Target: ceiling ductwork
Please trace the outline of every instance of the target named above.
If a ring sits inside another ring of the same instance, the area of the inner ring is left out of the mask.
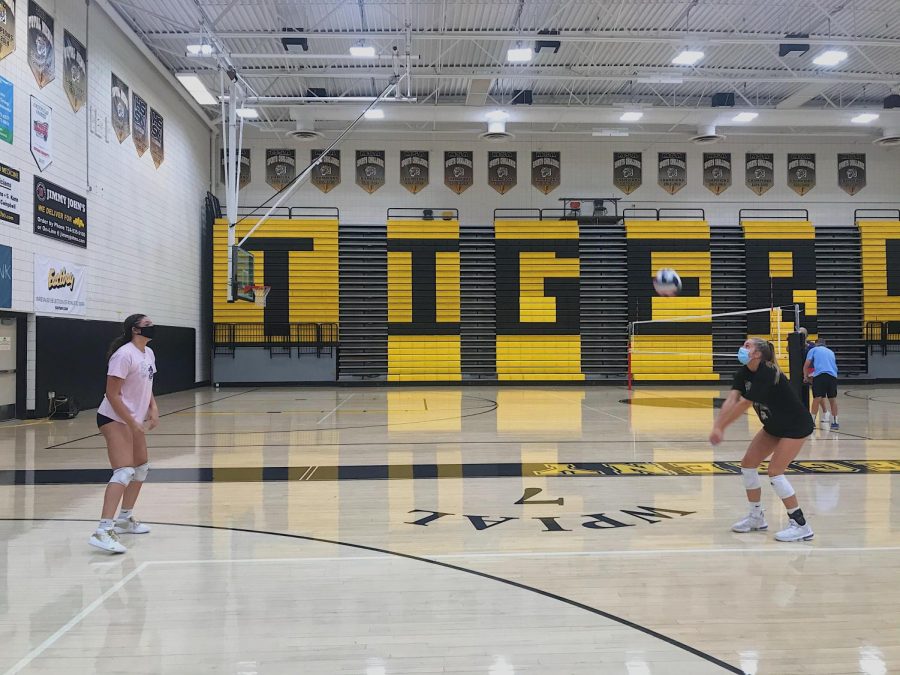
[[[692,143],[703,145],[716,143],[726,138],[725,135],[717,133],[716,127],[713,125],[705,125],[698,127],[697,134],[691,137],[690,139]]]
[[[478,136],[480,139],[494,142],[498,142],[508,140],[514,137],[512,133],[506,131],[506,121],[501,121],[490,121],[488,124],[488,130]]]
[[[315,123],[303,109],[299,107],[292,107],[290,110],[290,118],[295,121],[295,128],[287,132],[287,136],[295,140],[304,141],[309,141],[317,139],[323,136],[321,132],[314,130]]]
[[[891,147],[900,146],[900,129],[894,128],[889,129],[883,129],[881,136],[873,141],[873,144],[884,147]]]

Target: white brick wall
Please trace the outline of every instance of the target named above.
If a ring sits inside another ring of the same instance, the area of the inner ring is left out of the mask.
[[[813,222],[821,225],[852,224],[854,208],[899,208],[898,177],[900,170],[900,150],[880,149],[860,137],[827,141],[820,139],[750,143],[726,141],[712,146],[696,146],[687,141],[658,143],[609,139],[563,135],[524,142],[485,143],[460,135],[458,140],[411,133],[408,141],[398,141],[398,134],[355,133],[342,144],[342,183],[326,195],[307,183],[286,203],[291,206],[339,206],[342,222],[382,222],[388,207],[458,207],[462,223],[491,222],[494,208],[559,208],[559,196],[619,196],[621,207],[705,207],[709,221],[720,224],[737,223],[739,208],[808,208]],[[265,148],[294,147],[297,151],[298,172],[310,162],[310,148],[325,148],[328,142],[300,143],[257,132],[244,144],[252,149],[252,183],[240,193],[241,206],[256,206],[275,193],[264,181]],[[562,185],[546,197],[530,185],[530,154],[532,150],[559,150],[562,154]],[[386,185],[370,196],[355,184],[355,149],[386,149]],[[431,150],[430,185],[414,196],[399,185],[399,150]],[[487,185],[487,152],[493,149],[518,151],[518,185],[502,197]],[[474,150],[475,184],[459,196],[443,185],[443,154],[445,150]],[[640,151],[644,152],[643,186],[627,197],[612,186],[612,160],[614,151]],[[656,166],[657,152],[687,151],[689,168],[688,185],[672,197],[657,186]],[[852,198],[837,186],[836,154],[840,152],[866,152],[868,163],[868,186]],[[817,153],[817,186],[802,199],[786,186],[786,156],[788,152]],[[702,186],[702,152],[732,152],[734,165],[733,186],[717,197]],[[770,152],[775,154],[775,186],[760,198],[744,186],[744,154],[748,152]],[[216,194],[225,199],[217,169]],[[363,122],[370,130],[375,122]]]
[[[0,75],[13,82],[15,90],[14,145],[0,142],[0,161],[21,171],[19,228],[0,224],[0,243],[13,247],[13,311],[33,313],[33,253],[38,252],[88,266],[89,276],[87,319],[118,321],[135,312],[148,313],[157,323],[198,328],[197,380],[207,379],[199,349],[200,326],[199,279],[200,250],[199,227],[203,197],[209,184],[209,130],[96,3],[90,7],[90,35],[85,36],[85,2],[72,0],[40,0],[39,4],[55,18],[56,79],[40,91],[27,63],[27,0],[17,2],[17,49],[0,63]],[[53,108],[53,163],[41,176],[88,198],[88,249],[84,249],[32,234],[33,174],[40,173],[29,152],[30,94]],[[120,145],[111,127],[105,140],[85,131],[90,107],[107,123],[110,116],[110,83],[112,70],[165,118],[165,162],[156,170],[148,151],[139,159],[130,136]],[[74,114],[64,91],[62,77],[64,28],[88,46],[88,105]],[[28,408],[33,408],[35,372],[34,321],[29,317]],[[85,139],[89,142],[90,167],[86,166]]]

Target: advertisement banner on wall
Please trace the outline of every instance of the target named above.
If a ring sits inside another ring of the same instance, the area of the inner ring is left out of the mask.
[[[34,312],[40,314],[52,314],[85,315],[87,295],[87,267],[73,263],[43,256],[36,253],[34,257]]]
[[[419,151],[401,150],[400,155],[400,184],[412,194],[416,194],[427,186],[429,182],[429,151]]]
[[[0,61],[15,50],[15,0],[0,0]]]
[[[33,0],[29,0],[27,21],[28,33],[28,47],[27,51],[29,65],[40,88],[46,87],[55,77],[54,18]]]
[[[12,248],[4,245],[0,245],[0,307],[9,309],[12,305]]]
[[[52,126],[51,122],[52,110],[49,106],[41,102],[31,95],[31,128],[30,137],[31,153],[41,171],[45,170],[52,164]]]
[[[87,219],[86,198],[45,180],[39,176],[34,176],[34,200],[33,229],[34,233],[68,243],[83,248],[87,248]]]
[[[20,224],[19,203],[19,195],[20,173],[18,170],[1,163],[0,164],[0,223],[15,225]]]
[[[238,179],[239,189],[245,188],[251,181],[251,155],[249,147],[240,150],[239,165],[240,166]],[[220,150],[220,182],[226,185],[226,161],[225,150]]]
[[[157,170],[164,160],[164,119],[162,115],[150,107],[149,117],[150,139],[150,152],[155,166]]]
[[[78,112],[85,104],[86,100],[87,80],[87,55],[85,46],[67,30],[64,33],[64,89],[74,112]]]
[[[140,96],[136,92],[132,92],[132,137],[138,156],[141,158],[148,148],[149,144],[148,135],[148,103]]]
[[[14,135],[14,87],[12,82],[0,76],[0,140],[12,144]]]

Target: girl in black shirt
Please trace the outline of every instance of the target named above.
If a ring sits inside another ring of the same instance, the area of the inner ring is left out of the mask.
[[[752,404],[763,426],[751,442],[741,462],[742,477],[751,508],[749,515],[731,527],[734,532],[743,533],[768,529],[761,503],[761,487],[758,470],[761,463],[769,457],[768,472],[773,489],[782,500],[788,512],[790,526],[774,535],[777,541],[796,541],[813,539],[814,533],[800,509],[795,492],[783,473],[798,454],[806,439],[815,429],[812,418],[776,362],[772,343],[758,338],[747,339],[738,353],[738,359],[743,365],[735,375],[731,390],[716,420],[709,438],[712,445],[717,445],[723,440],[725,428],[742,416]]]

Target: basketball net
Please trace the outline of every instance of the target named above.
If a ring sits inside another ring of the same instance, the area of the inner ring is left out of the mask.
[[[267,295],[268,295],[272,287],[263,285],[253,285],[245,287],[245,291],[253,290],[254,296],[254,302],[257,308],[265,308]]]

